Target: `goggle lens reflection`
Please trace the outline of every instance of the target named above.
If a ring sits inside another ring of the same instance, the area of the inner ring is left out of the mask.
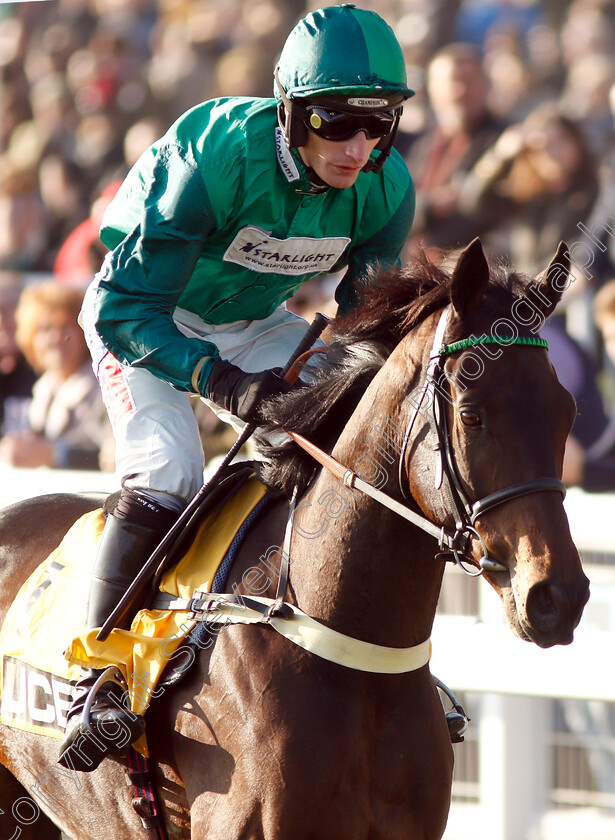
[[[380,112],[368,114],[357,114],[331,110],[326,108],[313,106],[308,109],[305,124],[313,133],[327,140],[340,141],[349,139],[360,131],[364,131],[368,139],[374,139],[386,136],[392,129],[395,122],[396,115],[394,111]]]

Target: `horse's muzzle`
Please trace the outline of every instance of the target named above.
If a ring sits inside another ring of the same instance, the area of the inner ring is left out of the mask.
[[[584,583],[574,592],[567,591],[558,584],[544,581],[535,584],[528,590],[525,611],[525,615],[520,617],[522,627],[527,636],[539,646],[545,648],[558,644],[565,645],[572,643],[574,630],[579,622],[585,605],[589,597],[589,581],[583,576]]]

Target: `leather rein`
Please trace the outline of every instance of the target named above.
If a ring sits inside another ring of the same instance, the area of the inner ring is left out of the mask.
[[[399,485],[403,497],[407,499],[402,480],[405,457],[412,430],[424,404],[429,405],[437,442],[435,449],[439,457],[435,481],[435,489],[441,489],[445,477],[454,508],[455,524],[454,532],[436,525],[424,516],[360,478],[357,474],[298,433],[286,430],[286,434],[347,487],[358,490],[437,539],[439,550],[435,558],[456,563],[463,571],[472,576],[481,575],[484,571],[493,572],[509,571],[504,564],[490,557],[484,540],[475,526],[476,519],[488,511],[511,500],[535,493],[553,491],[565,497],[567,489],[561,480],[549,477],[538,478],[498,490],[474,502],[470,500],[459,476],[449,432],[443,385],[446,381],[443,364],[448,356],[481,343],[478,339],[467,339],[445,345],[444,340],[450,306],[446,306],[442,313],[435,333],[425,380],[405,432],[399,459]],[[484,552],[478,563],[478,571],[471,571],[465,563],[472,562],[465,555],[472,537],[478,538]],[[547,342],[539,338],[515,338],[485,339],[506,346],[517,344],[548,349]]]

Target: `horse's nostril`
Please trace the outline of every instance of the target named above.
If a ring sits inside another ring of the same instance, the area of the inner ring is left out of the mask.
[[[528,594],[526,610],[528,619],[531,625],[543,632],[555,629],[561,623],[568,620],[568,615],[570,610],[568,600],[562,590],[557,586],[547,583],[533,585]]]

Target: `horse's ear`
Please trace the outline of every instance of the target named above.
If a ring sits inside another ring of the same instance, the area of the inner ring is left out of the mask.
[[[489,267],[479,238],[477,236],[462,252],[453,271],[450,293],[451,302],[456,312],[462,319],[479,304],[486,290],[489,280]]]
[[[545,272],[537,277],[535,281],[533,300],[544,316],[548,317],[553,311],[561,299],[563,291],[567,288],[571,264],[569,250],[567,244],[561,241],[555,254]]]

